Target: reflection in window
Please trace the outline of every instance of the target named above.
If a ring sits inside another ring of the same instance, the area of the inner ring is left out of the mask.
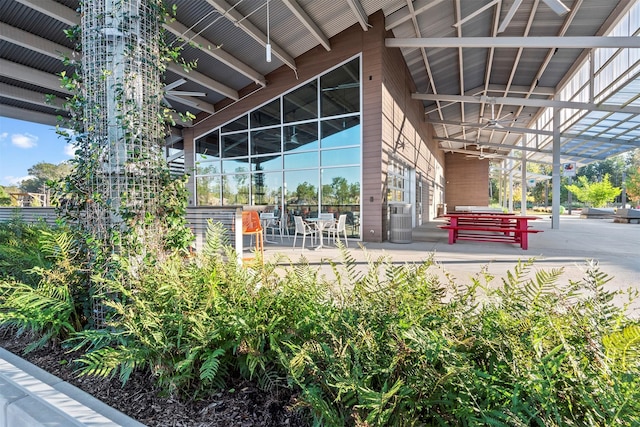
[[[317,101],[318,97],[317,90],[317,79],[283,96],[283,106],[284,122],[287,123],[302,121],[317,118]]]
[[[360,201],[360,167],[349,167],[347,168],[323,168],[321,172],[322,180],[322,200],[323,206],[327,205],[332,205],[336,207],[347,205],[351,208],[351,205],[359,205]]]
[[[321,144],[322,148],[328,148],[359,145],[361,139],[360,134],[359,117],[345,117],[340,119],[326,120],[321,122]]]
[[[282,180],[282,173],[268,173],[258,172],[253,174],[252,189],[253,205],[263,205],[278,206],[281,204]]]
[[[207,135],[200,138],[195,141],[196,161],[201,161],[214,160],[219,158],[219,131],[213,131]]]
[[[244,130],[248,129],[248,115],[244,115],[231,122],[224,125],[221,130],[223,133]]]
[[[266,154],[271,153],[277,153],[281,152],[281,143],[280,126],[275,128],[270,128],[251,132],[251,149],[252,155]]]
[[[198,162],[196,165],[196,173],[199,175],[208,175],[220,173],[221,170],[220,161],[216,161],[214,162]]]
[[[282,170],[282,156],[278,153],[279,154],[269,156],[251,157],[251,171],[269,171]]]
[[[284,151],[296,151],[316,149],[318,148],[318,129],[317,122],[292,125],[284,127]]]
[[[356,165],[360,163],[360,149],[358,146],[353,148],[330,150],[325,150],[321,152],[321,166],[326,166]]]
[[[248,134],[244,132],[242,133],[233,134],[227,135],[223,135],[221,139],[222,153],[222,158],[239,157],[248,156]]]
[[[344,65],[320,77],[321,107],[323,117],[327,117],[350,113],[354,113],[360,111],[360,82],[359,59],[355,59]]]
[[[209,176],[207,177],[196,177],[196,192],[198,205],[221,206],[221,176]]]
[[[248,158],[243,158],[245,159],[227,160],[222,161],[223,168],[222,166],[222,171],[224,174],[235,173],[244,173],[249,172],[249,167]]]
[[[235,175],[223,175],[223,205],[244,205],[249,204],[249,196],[250,174],[237,174]]]
[[[286,154],[284,157],[284,169],[295,169],[304,168],[319,167],[318,151],[313,151],[309,152],[294,154]]]
[[[276,125],[281,123],[280,116],[280,98],[279,98],[251,112],[251,127],[254,128]]]
[[[315,170],[289,171],[285,171],[285,196],[286,208],[291,215],[300,215],[307,217],[317,213],[318,197],[318,172],[316,168]]]

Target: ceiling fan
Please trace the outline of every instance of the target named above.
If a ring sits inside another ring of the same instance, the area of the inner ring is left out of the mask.
[[[194,100],[188,99],[186,97],[202,97],[206,96],[206,93],[202,92],[185,91],[173,90],[176,88],[187,82],[185,79],[181,78],[166,85],[163,90],[164,94],[162,100],[165,105],[170,108],[174,108],[169,101],[170,100],[195,108],[197,108],[199,103]]]
[[[480,146],[479,149],[480,152],[479,155],[475,154],[467,154],[466,157],[469,158],[488,159],[501,158],[502,156],[496,153],[485,153],[483,150],[483,146]]]
[[[483,117],[479,120],[486,121],[486,124],[479,129],[494,128],[504,128],[503,124],[509,123],[515,121],[515,118],[507,118],[513,114],[512,112],[506,114],[499,118],[495,117],[494,103],[490,103],[491,113],[491,118],[485,118]]]

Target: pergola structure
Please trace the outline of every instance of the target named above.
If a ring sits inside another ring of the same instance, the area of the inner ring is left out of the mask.
[[[562,163],[586,164],[640,147],[640,73],[638,25],[640,14],[635,0],[205,0],[174,0],[177,19],[164,25],[173,44],[182,46],[184,59],[197,62],[197,69],[188,72],[176,65],[170,65],[164,76],[166,101],[177,110],[196,113],[199,122],[269,85],[268,73],[285,66],[296,79],[296,58],[313,49],[332,50],[332,37],[354,25],[367,32],[369,16],[382,10],[388,35],[385,46],[400,49],[416,89],[413,98],[422,101],[441,150],[501,162],[502,169],[525,180],[527,161],[554,164],[553,178],[559,178]],[[67,92],[60,86],[58,75],[67,69],[58,59],[73,48],[62,31],[80,23],[79,0],[0,0],[0,115],[53,125]],[[167,140],[175,159],[180,156],[181,130],[191,124],[179,122]],[[560,179],[553,179],[554,204],[559,200]],[[554,209],[554,222],[557,227],[558,209]],[[45,95],[54,95],[46,102]]]

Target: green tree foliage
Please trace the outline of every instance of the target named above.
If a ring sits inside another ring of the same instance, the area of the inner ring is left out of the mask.
[[[298,200],[298,204],[303,202],[306,204],[317,205],[317,188],[313,185],[305,181],[305,182],[301,183],[297,186],[295,195]]]
[[[71,164],[67,162],[63,162],[57,165],[45,162],[39,162],[28,169],[28,174],[33,178],[29,178],[22,181],[20,185],[20,189],[25,192],[39,193],[43,193],[48,181],[59,181],[63,179],[71,173]]]
[[[640,205],[640,166],[638,166],[637,169],[633,170],[628,173],[625,185],[626,185],[626,192],[629,199],[633,201],[638,205]]]
[[[589,182],[587,177],[583,175],[578,177],[578,184],[567,185],[566,188],[574,194],[580,201],[591,204],[594,207],[604,207],[608,203],[612,202],[621,192],[621,188],[612,186],[608,174],[605,174],[601,182]]]
[[[11,199],[9,194],[5,188],[4,186],[0,186],[0,206],[10,206],[11,204]]]

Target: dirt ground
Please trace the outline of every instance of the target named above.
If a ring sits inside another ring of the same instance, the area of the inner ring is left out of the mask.
[[[310,425],[292,408],[295,404],[295,396],[288,392],[268,393],[261,391],[253,384],[239,380],[224,391],[215,393],[203,400],[180,400],[173,398],[160,396],[149,376],[142,373],[135,373],[123,388],[118,378],[106,379],[91,377],[79,377],[75,372],[73,360],[81,355],[66,353],[63,348],[50,346],[24,355],[23,350],[29,341],[6,334],[0,334],[0,346],[69,383],[81,389],[134,419],[150,427],[201,427],[216,426],[269,427],[282,426],[301,427]]]

